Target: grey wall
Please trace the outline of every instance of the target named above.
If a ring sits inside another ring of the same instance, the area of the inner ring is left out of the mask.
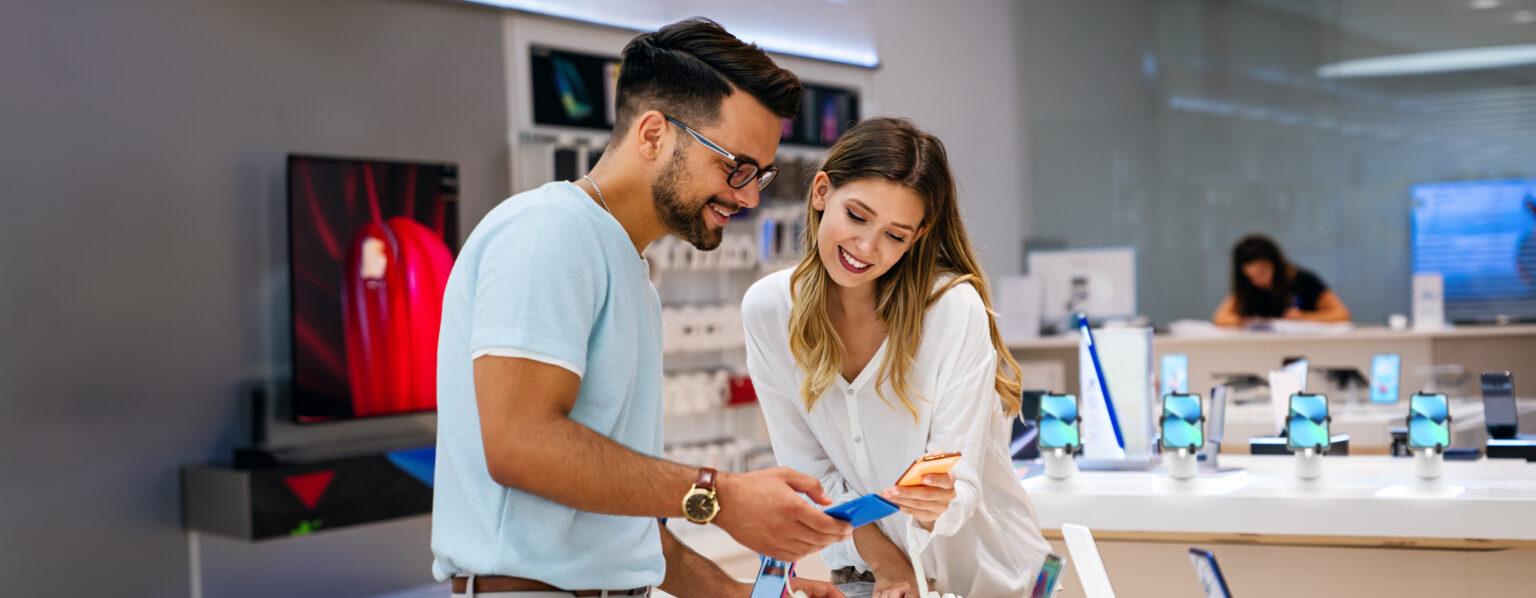
[[[235,386],[241,379],[280,371],[285,360],[284,154],[291,152],[453,161],[461,165],[463,231],[508,192],[506,94],[503,78],[501,22],[496,13],[467,4],[406,1],[330,1],[18,2],[0,1],[0,244],[0,554],[0,595],[23,596],[51,593],[172,596],[189,594],[190,561],[202,558],[208,595],[336,595],[350,575],[359,594],[429,579],[421,521],[335,533],[346,535],[218,548],[192,556],[179,525],[177,467],[224,456],[238,436]],[[308,571],[293,571],[293,554],[311,554]],[[294,579],[328,571],[346,571],[324,580]],[[246,578],[219,577],[240,569]]]
[[[1202,1],[1041,0],[1029,3],[1020,25],[1026,50],[1033,199],[1032,234],[1081,247],[1132,245],[1139,249],[1139,308],[1159,324],[1182,318],[1207,319],[1229,288],[1231,246],[1243,234],[1258,231],[1275,236],[1293,260],[1321,275],[1351,307],[1357,323],[1382,325],[1389,314],[1409,312],[1411,185],[1435,181],[1533,176],[1531,156],[1536,147],[1536,71],[1530,67],[1400,78],[1327,80],[1316,77],[1315,67],[1345,58],[1511,43],[1507,29],[1453,4],[1428,2],[1410,8],[1376,0]]]
[[[1024,115],[1020,99],[1023,82],[1017,45],[1022,42],[1017,28],[1019,5],[1009,0],[972,1],[960,4],[914,0],[882,0],[872,5],[882,67],[874,74],[869,115],[906,116],[943,139],[958,183],[962,215],[987,274],[995,276],[1022,272],[1022,242],[1029,215],[1028,174],[1023,134]]]

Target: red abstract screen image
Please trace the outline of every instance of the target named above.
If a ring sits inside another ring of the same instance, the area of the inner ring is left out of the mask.
[[[290,156],[288,162],[288,194],[292,303],[293,415],[301,423],[429,411],[436,408],[436,353],[444,290],[458,247],[457,214],[457,168],[453,165]]]

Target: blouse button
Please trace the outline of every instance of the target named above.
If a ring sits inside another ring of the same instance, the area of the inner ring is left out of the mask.
[[[862,437],[857,435],[854,439],[855,443],[858,444],[862,442]]]

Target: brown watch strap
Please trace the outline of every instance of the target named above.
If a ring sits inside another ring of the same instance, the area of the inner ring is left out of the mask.
[[[717,471],[711,468],[700,468],[698,478],[694,485],[699,488],[712,492],[716,491],[715,490]]]

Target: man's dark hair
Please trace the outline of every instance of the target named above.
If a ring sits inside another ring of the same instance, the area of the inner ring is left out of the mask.
[[[741,41],[711,19],[695,17],[665,26],[657,31],[641,34],[628,43],[622,53],[619,79],[617,83],[615,141],[622,139],[634,118],[648,110],[657,109],[694,127],[705,127],[717,122],[722,101],[736,88],[750,94],[772,112],[784,118],[793,118],[798,112],[803,89],[795,74],[776,65],[760,47]]]

